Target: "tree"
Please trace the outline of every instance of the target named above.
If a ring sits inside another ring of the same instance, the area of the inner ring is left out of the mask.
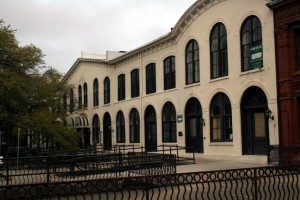
[[[15,37],[15,31],[11,29],[9,25],[7,27],[1,19],[0,22],[0,131],[5,132],[9,138],[15,136],[20,127],[22,134],[28,133],[28,129],[32,133],[37,145],[42,143],[47,145],[51,144],[61,148],[75,148],[78,144],[78,135],[74,129],[67,128],[64,123],[58,123],[58,121],[64,121],[66,112],[63,106],[63,94],[70,88],[61,82],[62,76],[59,72],[51,68],[45,68],[43,59],[44,55],[40,49],[31,44],[23,47],[21,47]]]

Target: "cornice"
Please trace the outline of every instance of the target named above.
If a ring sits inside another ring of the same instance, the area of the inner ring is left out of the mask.
[[[78,58],[66,74],[62,80],[63,83],[66,83],[79,68],[81,64],[93,65],[104,64],[106,67],[108,64],[106,60],[95,59],[79,58]]]

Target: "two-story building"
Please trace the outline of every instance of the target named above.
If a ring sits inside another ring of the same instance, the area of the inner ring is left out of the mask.
[[[104,57],[84,58],[78,58],[65,76],[63,81],[74,86],[68,95],[67,103],[70,107],[69,124],[79,130],[83,130],[85,135],[83,141],[84,145],[95,144],[101,145],[108,149],[115,144],[135,145],[145,147],[146,151],[156,151],[159,145],[178,145],[186,148],[186,152],[195,151],[201,155],[228,156],[266,155],[268,144],[278,144],[278,119],[274,35],[273,12],[265,5],[269,2],[265,0],[198,0],[184,13],[169,33],[136,49],[126,52],[108,52]]]

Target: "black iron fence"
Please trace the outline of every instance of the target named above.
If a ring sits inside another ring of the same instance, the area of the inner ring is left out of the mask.
[[[278,165],[300,165],[300,147],[281,147],[278,145],[270,145],[269,148],[268,162],[271,164]]]
[[[63,155],[67,155],[71,156],[78,155],[94,155],[109,154],[113,154],[133,152],[146,152],[145,148],[144,146],[136,145],[121,144],[119,145],[114,145],[109,149],[105,148],[100,145],[92,145],[87,148],[74,151],[58,151],[50,149],[40,148],[29,148],[25,147],[19,148],[20,157],[38,157],[42,156]],[[195,154],[193,149],[189,148],[190,153],[186,154],[186,147],[181,146],[177,145],[157,145],[157,151],[153,153],[176,155],[177,164],[190,164],[195,163]],[[16,157],[18,148],[12,146],[9,150],[9,154],[4,157]]]
[[[0,186],[0,199],[96,199],[153,199],[247,199],[271,199],[269,200],[277,199],[298,200],[300,196],[300,166],[274,166],[269,167],[230,170],[199,172],[179,174],[127,177],[108,179],[86,180],[79,180],[71,182],[62,182],[35,184]]]
[[[172,174],[176,173],[176,156],[142,152],[135,152],[133,153],[119,153],[111,154],[89,155],[70,155],[58,156],[36,157],[10,158],[4,159],[4,165],[0,171],[0,186],[7,185],[20,184],[43,183],[69,181],[73,181],[95,179],[138,176],[145,175]]]

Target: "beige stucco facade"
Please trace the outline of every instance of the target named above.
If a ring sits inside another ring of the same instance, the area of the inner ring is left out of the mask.
[[[74,97],[78,98],[77,89],[79,85],[88,84],[88,105],[86,109],[76,109],[76,112],[70,113],[70,118],[74,118],[78,115],[86,116],[90,129],[92,133],[92,123],[94,115],[98,114],[100,121],[100,139],[99,144],[103,142],[103,115],[108,112],[111,118],[112,136],[112,145],[117,144],[116,137],[116,113],[121,110],[124,114],[125,122],[125,144],[130,144],[129,134],[130,130],[129,124],[130,112],[132,108],[136,108],[140,116],[140,143],[134,145],[145,146],[145,129],[144,116],[147,106],[151,105],[155,108],[157,123],[157,145],[168,144],[186,146],[185,136],[186,132],[185,110],[187,102],[191,97],[195,97],[200,103],[202,108],[203,128],[203,155],[226,155],[239,156],[243,155],[243,132],[242,128],[243,120],[241,113],[241,103],[244,92],[252,86],[256,86],[262,90],[267,98],[267,106],[274,116],[274,120],[268,119],[268,144],[278,144],[276,73],[275,64],[273,18],[272,11],[265,5],[269,1],[262,0],[198,0],[188,9],[169,33],[154,41],[112,59],[95,59],[79,58],[65,76],[63,81],[74,86]],[[263,63],[263,67],[242,72],[241,67],[241,50],[240,29],[245,19],[252,15],[258,17],[261,23],[262,29]],[[211,103],[213,96],[220,92],[224,93],[230,100],[232,111],[232,141],[215,142],[211,140]],[[220,22],[226,26],[227,34],[228,75],[217,78],[211,79],[210,40],[210,34],[213,27]],[[177,123],[177,143],[162,143],[162,110],[166,102],[170,102],[175,106],[177,116],[183,116],[183,121]],[[199,44],[200,68],[200,81],[196,83],[187,85],[186,80],[185,53],[188,42],[193,39]],[[176,68],[176,87],[169,90],[164,90],[164,71],[163,60],[169,56],[175,56]],[[146,76],[145,67],[151,63],[156,63],[156,92],[146,95]],[[140,96],[131,99],[131,83],[130,72],[135,69],[139,69]],[[118,79],[119,74],[125,74],[126,96],[125,100],[118,101]],[[103,82],[106,76],[110,78],[110,103],[105,105],[103,99]],[[99,82],[99,106],[93,108],[93,83],[96,78]],[[90,144],[94,143],[91,132],[90,137]],[[178,135],[182,131],[182,136]]]

